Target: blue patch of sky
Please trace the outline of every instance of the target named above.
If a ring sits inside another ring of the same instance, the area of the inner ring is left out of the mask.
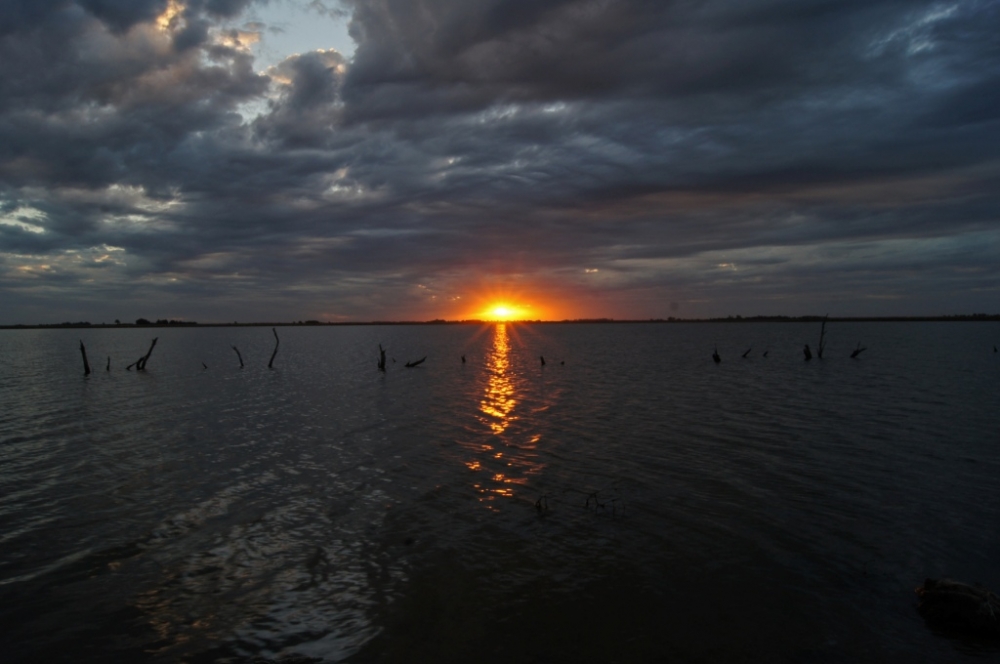
[[[330,0],[325,2],[304,0],[272,0],[266,4],[252,7],[231,26],[246,29],[248,24],[256,23],[263,24],[260,42],[253,47],[256,69],[260,71],[277,64],[289,56],[313,51],[334,49],[349,59],[353,56],[355,45],[348,33],[347,24],[350,17],[336,12],[337,3]]]

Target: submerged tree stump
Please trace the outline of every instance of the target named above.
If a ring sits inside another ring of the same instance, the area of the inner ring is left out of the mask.
[[[271,369],[273,368],[273,362],[277,353],[280,342],[275,328],[272,328],[272,331],[276,340],[276,344],[268,365],[268,368]]]
[[[159,338],[153,338],[151,345],[145,356],[139,359],[136,364],[136,371],[145,371],[146,364]]]
[[[87,376],[91,373],[91,371],[88,360],[85,347],[81,339],[80,342],[80,349],[82,356],[84,367],[84,375]]]
[[[821,326],[821,331],[817,352],[818,359],[822,359],[825,346],[825,328],[828,316],[828,314],[823,320]]]

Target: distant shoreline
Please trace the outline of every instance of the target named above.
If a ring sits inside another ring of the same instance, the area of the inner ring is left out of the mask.
[[[214,327],[306,327],[341,326],[439,325],[478,325],[505,322],[516,324],[562,325],[567,324],[631,324],[741,323],[780,322],[795,323],[828,321],[832,322],[1000,322],[1000,314],[973,314],[969,315],[870,317],[861,316],[841,317],[807,316],[766,316],[687,319],[689,318],[619,319],[603,318],[591,319],[494,321],[478,319],[448,321],[441,319],[426,321],[363,321],[335,322],[313,321],[230,323],[202,323],[183,321],[137,323],[95,323],[85,322],[49,324],[26,324],[0,325],[0,330],[35,329],[122,329]]]

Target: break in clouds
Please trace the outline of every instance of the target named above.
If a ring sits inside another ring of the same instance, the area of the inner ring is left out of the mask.
[[[543,305],[552,317],[646,317],[774,314],[919,315],[997,311],[1000,284],[1000,37],[1000,5],[992,0],[942,2],[743,0],[697,2],[652,0],[353,0],[298,3],[318,21],[346,23],[356,51],[306,50],[267,65],[256,50],[279,28],[253,18],[267,0],[2,0],[0,15],[0,323],[131,320],[139,316],[216,320],[351,320],[457,318],[473,316],[478,296],[505,292]]]

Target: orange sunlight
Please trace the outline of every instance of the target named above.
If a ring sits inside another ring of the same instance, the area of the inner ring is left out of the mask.
[[[496,303],[489,306],[487,310],[483,312],[482,317],[487,320],[502,321],[522,320],[528,317],[530,312],[524,308],[506,303]]]

